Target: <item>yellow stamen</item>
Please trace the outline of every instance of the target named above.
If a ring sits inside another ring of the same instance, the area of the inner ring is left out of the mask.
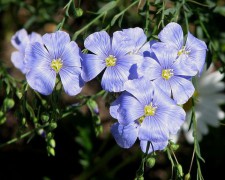
[[[167,80],[171,78],[174,74],[173,75],[173,70],[171,69],[163,69],[162,72],[162,77]]]
[[[183,54],[189,55],[190,53],[190,51],[187,51],[185,46],[181,46],[183,47],[178,51],[177,55],[179,56]]]
[[[151,116],[155,115],[156,107],[153,106],[151,102],[150,105],[146,105],[144,109],[144,115],[147,116]]]
[[[139,118],[138,121],[140,124],[144,121],[145,116],[143,116]]]
[[[55,70],[56,73],[58,73],[62,67],[63,66],[63,62],[62,62],[61,58],[57,58],[59,59],[53,59],[51,63],[51,67],[54,71]]]
[[[116,56],[110,55],[105,59],[106,65],[108,67],[117,65],[116,64],[117,58],[114,57]]]

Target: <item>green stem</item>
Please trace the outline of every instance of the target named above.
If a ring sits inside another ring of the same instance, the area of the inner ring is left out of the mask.
[[[83,31],[87,29],[99,19],[105,15],[105,12],[100,14],[99,15],[86,25],[82,28],[79,30],[75,32],[72,38],[72,40],[76,40],[76,39]]]
[[[194,1],[195,0],[187,0],[187,1],[201,6],[208,7],[210,6]]]

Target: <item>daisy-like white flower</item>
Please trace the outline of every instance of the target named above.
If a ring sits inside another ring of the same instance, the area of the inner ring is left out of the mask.
[[[183,33],[181,26],[179,24],[172,22],[165,26],[158,36],[161,41],[165,46],[170,47],[171,51],[171,52],[175,53],[180,60],[188,67],[189,67],[197,74],[198,71],[200,75],[203,69],[205,61],[207,47],[204,41],[202,41],[193,36],[189,31],[187,37],[185,44],[184,42]]]
[[[144,76],[150,80],[151,80],[159,87],[170,97],[171,97],[175,100],[177,104],[183,104],[188,101],[188,100],[192,95],[194,92],[194,87],[191,81],[190,82],[190,77],[194,73],[182,63],[180,61],[176,61],[176,54],[172,53],[167,49],[160,47],[159,47],[157,43],[156,43],[152,45],[152,48],[156,59],[146,57],[141,69],[144,71]],[[154,48],[156,44],[157,48]]]
[[[75,42],[70,40],[68,33],[62,31],[58,31],[54,33],[46,34],[42,37],[43,44],[36,42],[27,47],[25,55],[26,62],[26,66],[28,71],[26,74],[27,81],[30,86],[35,90],[42,94],[47,95],[51,94],[54,88],[56,80],[56,75],[59,74],[62,83],[65,91],[67,94],[72,96],[78,94],[81,90],[81,89],[84,84],[80,76],[81,72],[81,61],[79,52],[79,48]]]
[[[126,91],[121,94],[118,99],[113,102],[110,108],[110,113],[112,117],[118,119],[118,123],[115,123],[111,128],[111,132],[119,146],[124,148],[128,148],[132,146],[135,142],[137,138],[141,141],[141,149],[145,153],[148,140],[152,143],[154,150],[161,150],[165,148],[168,142],[169,134],[176,134],[180,127],[183,123],[185,119],[185,113],[183,109],[179,106],[160,89],[155,86],[152,82],[144,78],[139,78],[141,79],[130,80],[125,83],[125,87]],[[148,153],[153,151],[151,146]]]
[[[40,35],[34,32],[32,32],[29,36],[25,29],[22,29],[18,31],[12,36],[11,41],[12,44],[18,51],[13,52],[11,56],[11,60],[14,66],[17,68],[24,74],[26,73],[25,63],[24,59],[25,55],[25,49],[29,43],[38,42],[42,43],[42,39]]]
[[[142,60],[142,56],[134,54],[129,54],[130,48],[125,47],[120,45],[122,40],[119,32],[114,32],[112,40],[106,31],[102,31],[91,34],[87,37],[84,42],[84,47],[95,54],[83,54],[82,66],[83,70],[82,73],[82,77],[85,81],[89,81],[96,77],[97,75],[105,69],[102,79],[101,84],[103,89],[112,92],[119,92],[124,90],[124,83],[129,79],[135,78],[134,75],[137,74],[137,68],[131,68],[132,66],[137,64]]]
[[[201,140],[203,136],[204,135],[208,134],[209,130],[208,126],[217,127],[220,125],[220,120],[223,120],[225,117],[225,113],[220,109],[219,105],[225,103],[225,96],[222,92],[225,88],[225,84],[222,80],[224,76],[218,71],[215,71],[214,67],[210,65],[210,67],[207,71],[203,71],[203,72],[202,76],[198,79],[197,79],[195,97],[195,109],[197,124],[197,134],[198,140]],[[187,140],[191,143],[194,141],[193,134],[193,130],[191,129],[188,131],[189,126],[191,117],[191,111],[187,111],[187,120],[184,124],[183,126],[184,134],[185,135]]]

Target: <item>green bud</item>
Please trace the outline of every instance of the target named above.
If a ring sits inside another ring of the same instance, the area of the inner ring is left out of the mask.
[[[57,128],[57,123],[53,122],[51,123],[50,124],[50,129],[52,129],[52,130],[56,128]]]
[[[39,122],[38,121],[38,120],[35,116],[33,119],[34,124],[35,123]]]
[[[16,94],[19,99],[21,99],[23,95],[21,91],[18,90],[17,92],[16,90]]]
[[[80,8],[75,8],[75,12],[77,17],[81,17],[83,14],[83,10]]]
[[[176,151],[179,147],[179,145],[177,144],[171,144],[171,147],[173,151]]]
[[[144,180],[144,177],[143,176],[139,176],[139,177],[134,178],[137,180]]]
[[[14,100],[10,98],[6,98],[4,101],[4,106],[8,109],[9,109],[13,108],[15,104]]]
[[[26,119],[27,118],[23,117],[21,122],[23,126],[24,125],[26,124]]]
[[[47,139],[51,139],[53,136],[53,135],[50,131],[47,135]]]
[[[156,161],[154,157],[149,157],[146,162],[146,166],[150,168],[154,167]]]
[[[177,166],[178,172],[181,177],[183,177],[183,170],[181,165],[179,164],[177,164]]]
[[[1,124],[5,123],[6,119],[6,117],[2,111],[0,111],[0,124]]]
[[[53,148],[49,146],[48,145],[47,150],[50,155],[55,156],[55,152],[54,148]]]
[[[190,180],[191,178],[190,173],[188,173],[187,175],[186,173],[184,180]]]
[[[41,119],[43,122],[47,122],[49,120],[49,116],[47,114],[43,114],[41,115]]]
[[[55,148],[56,144],[54,139],[50,139],[49,141],[49,145],[53,148]]]

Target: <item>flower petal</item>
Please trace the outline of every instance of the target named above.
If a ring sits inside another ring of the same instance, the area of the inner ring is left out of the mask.
[[[42,44],[43,42],[42,43],[42,38],[40,34],[33,32],[29,35],[30,44],[31,43],[38,42]]]
[[[177,104],[183,104],[187,102],[188,100],[193,94],[195,90],[193,85],[192,82],[184,78],[176,76],[173,76],[169,81],[171,86],[173,99],[175,100]]]
[[[82,73],[82,77],[85,81],[89,81],[96,77],[106,66],[104,60],[100,59],[99,56],[92,54],[83,54],[82,69],[83,70]]]
[[[24,29],[22,29],[18,31],[15,33],[16,34],[12,36],[11,41],[12,44],[15,48],[24,53],[27,43],[29,43],[29,38],[26,30]]]
[[[69,67],[81,67],[81,60],[79,47],[77,45],[74,41],[72,41],[66,44],[63,52],[61,56],[61,58],[63,62],[63,68],[64,66]]]
[[[168,24],[167,24],[159,34],[158,36],[161,41],[165,43],[169,46],[173,46],[174,47],[178,50],[180,50],[182,48],[183,44],[183,32],[181,26],[179,24],[172,22]]]
[[[63,52],[64,52],[65,45],[70,42],[70,38],[68,33],[61,31],[57,31],[54,33],[48,33],[44,35],[43,35],[42,39],[44,44],[46,47],[48,51],[51,56],[52,59],[57,59],[61,57]]]
[[[167,121],[162,120],[164,119],[159,118],[156,116],[149,116],[145,118],[142,123],[139,130],[139,135],[138,135],[140,140],[144,140],[156,142],[164,141],[168,140],[169,136],[169,131],[167,127]]]
[[[147,151],[147,147],[148,141],[142,140],[140,142],[141,149],[143,152],[144,153],[150,154],[152,152],[157,150],[161,150],[165,149],[168,144],[168,140],[164,141],[156,142],[151,141],[150,144],[148,152]]]
[[[65,91],[68,95],[72,96],[76,95],[81,92],[83,85],[84,87],[84,83],[80,75],[81,73],[81,68],[77,67],[63,67],[59,72],[62,83]]]
[[[34,68],[26,74],[26,78],[28,83],[31,88],[35,90],[44,95],[48,95],[51,94],[55,85],[56,77],[56,73],[52,70],[47,67],[45,68],[41,67],[37,67],[35,68]]]
[[[137,138],[137,133],[138,135],[137,129],[134,123],[132,123],[126,126],[124,126],[118,123],[116,123],[111,126],[111,132],[117,143],[120,147],[125,148],[130,148],[135,142]]]
[[[129,93],[128,92],[123,92],[119,98],[120,102],[120,105],[117,112],[120,114],[117,116],[118,120],[121,124],[125,125],[129,124],[144,115],[144,106],[146,105],[141,104],[136,98]]]
[[[111,42],[110,37],[106,31],[99,31],[101,32],[96,32],[90,35],[85,39],[84,44],[85,48],[89,50],[99,56],[100,56],[101,59],[103,59],[107,58],[110,54],[109,54],[111,51]]]
[[[11,56],[11,60],[14,66],[20,70],[24,75],[26,72],[24,61],[24,54],[20,52],[16,51],[18,52],[13,52]]]

